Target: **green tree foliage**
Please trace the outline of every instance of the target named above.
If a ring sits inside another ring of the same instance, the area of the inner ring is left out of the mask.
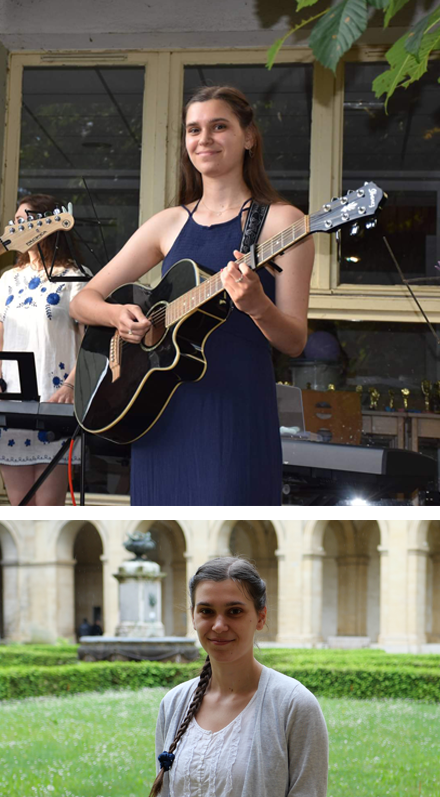
[[[309,42],[315,57],[323,66],[335,72],[340,59],[352,46],[366,30],[371,9],[378,9],[384,12],[384,29],[388,26],[391,19],[406,5],[416,0],[343,0],[335,5],[331,5],[319,14],[302,19],[281,38],[275,41],[268,52],[267,68],[271,68],[281,47],[291,35],[300,29],[314,23]],[[429,59],[434,53],[440,52],[440,5],[420,20],[385,53],[390,67],[374,80],[373,89],[377,98],[385,94],[385,108],[395,90],[400,87],[405,88],[419,79],[427,71]],[[297,13],[316,4],[319,0],[296,0],[296,9]]]

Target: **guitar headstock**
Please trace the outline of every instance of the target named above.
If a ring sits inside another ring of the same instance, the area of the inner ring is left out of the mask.
[[[348,223],[354,223],[365,217],[374,216],[388,196],[374,182],[365,182],[363,186],[356,190],[349,190],[345,196],[333,198],[329,203],[324,204],[320,211],[310,216],[310,232],[333,232]]]
[[[12,221],[5,227],[3,235],[1,237],[0,242],[6,251],[18,251],[23,253],[41,241],[41,240],[59,230],[68,231],[72,229],[74,225],[74,219],[69,204],[69,210],[63,207],[61,210],[55,209],[52,214],[47,215],[37,214],[30,214],[26,219],[22,218],[18,222]]]

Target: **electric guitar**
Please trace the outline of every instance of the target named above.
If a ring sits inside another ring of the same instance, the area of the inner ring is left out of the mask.
[[[142,436],[155,424],[176,390],[184,381],[200,381],[208,367],[203,348],[209,335],[228,318],[231,305],[221,281],[220,273],[215,273],[189,259],[183,259],[174,264],[154,290],[137,283],[123,285],[109,295],[106,301],[119,304],[136,304],[152,324],[139,345],[123,341],[118,331],[111,327],[89,326],[84,336],[78,358],[75,382],[75,415],[83,429],[117,443],[130,443]],[[378,186],[370,181],[357,190],[327,203],[317,212],[300,220],[257,246],[240,260],[256,271],[292,246],[314,232],[332,232],[344,225],[375,214],[386,196]]]
[[[17,223],[11,220],[4,230],[3,234],[0,238],[0,255],[8,251],[18,251],[23,253],[40,242],[41,240],[59,230],[69,231],[74,225],[74,219],[70,210],[71,205],[67,211],[63,206],[62,210],[55,209],[53,213],[48,215],[36,214],[30,214],[26,219],[22,218]]]

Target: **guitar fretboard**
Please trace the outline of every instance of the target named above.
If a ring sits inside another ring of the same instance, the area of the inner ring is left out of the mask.
[[[279,233],[260,244],[255,248],[256,260],[256,266],[253,265],[251,253],[242,256],[236,262],[245,264],[254,270],[258,270],[275,257],[282,253],[302,238],[308,235],[310,231],[309,216],[305,216]],[[221,293],[224,289],[220,272],[207,279],[170,303],[166,308],[165,323],[167,327],[175,323],[206,302],[211,298]]]

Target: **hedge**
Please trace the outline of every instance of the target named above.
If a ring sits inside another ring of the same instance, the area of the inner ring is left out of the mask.
[[[36,666],[49,666],[69,664],[74,664],[78,659],[78,645],[20,645],[12,644],[10,645],[0,645],[0,667],[11,666],[31,665]]]
[[[290,648],[264,648],[256,652],[256,658],[267,666],[275,668],[297,667],[346,667],[363,669],[365,667],[395,667],[399,669],[409,667],[428,669],[432,668],[440,670],[440,654],[389,654],[377,649],[350,650]],[[64,665],[77,663],[77,645],[17,645],[0,645],[0,667],[25,665],[42,666]]]
[[[265,648],[256,652],[256,658],[267,666],[277,669],[286,665],[295,667],[305,665],[310,666],[345,666],[361,668],[365,666],[371,666],[404,668],[410,666],[424,669],[435,668],[440,671],[440,654],[390,654],[378,649],[343,650],[339,649],[312,649],[298,648],[294,649],[272,648]]]
[[[4,700],[49,695],[63,695],[89,691],[104,691],[108,689],[136,689],[155,686],[170,687],[196,676],[201,668],[199,663],[187,664],[146,662],[101,662],[47,667],[9,667],[0,669],[0,699]],[[440,702],[440,673],[432,668],[363,666],[363,667],[301,665],[277,667],[282,672],[299,680],[315,694],[336,697],[346,696],[359,699],[374,698],[407,698],[432,702]]]

